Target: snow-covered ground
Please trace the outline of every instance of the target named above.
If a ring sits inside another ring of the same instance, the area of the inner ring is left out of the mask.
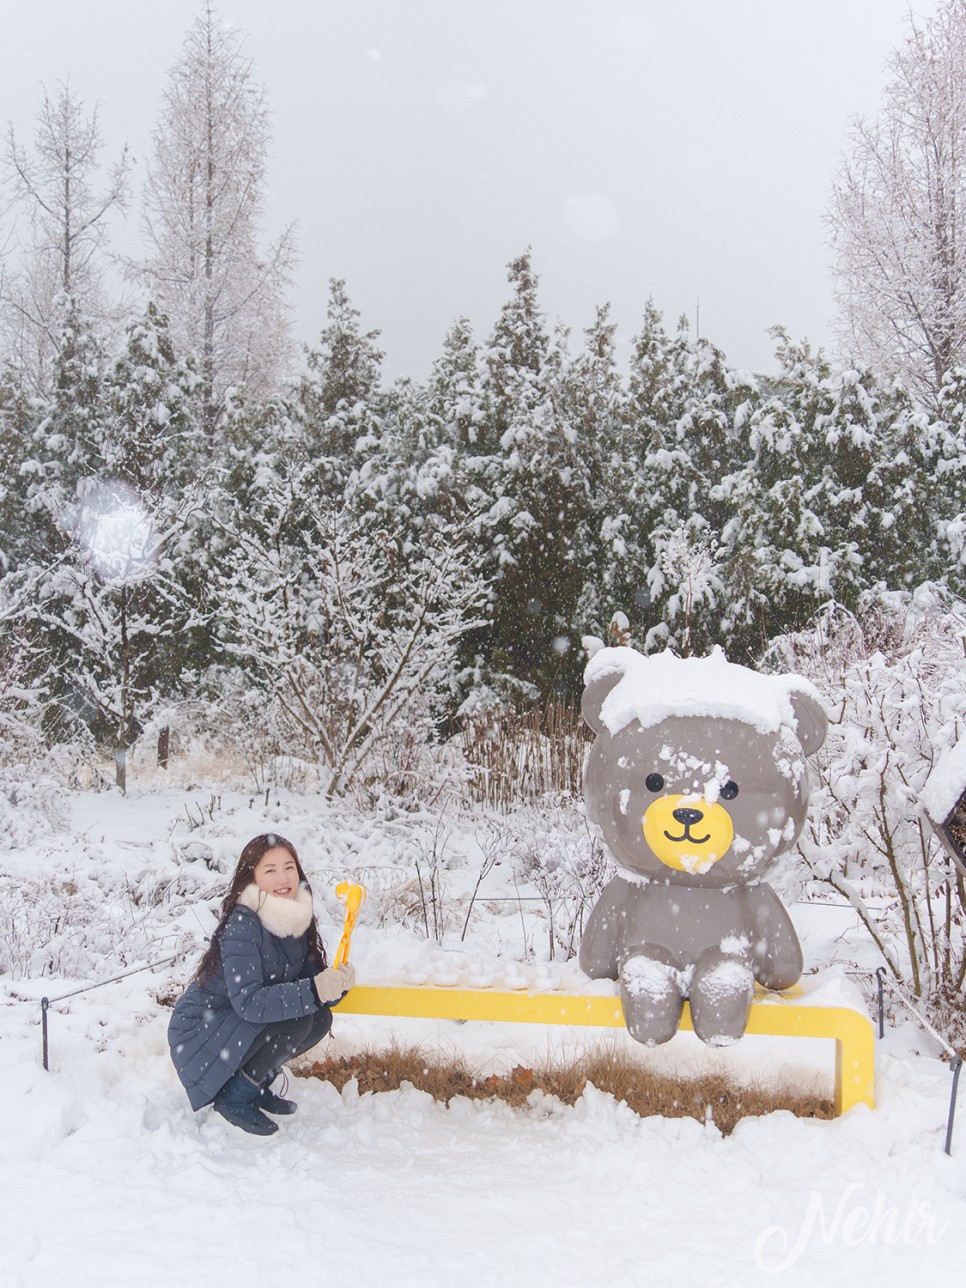
[[[831,1124],[781,1113],[743,1121],[729,1137],[691,1119],[643,1119],[591,1087],[573,1109],[535,1092],[528,1110],[457,1100],[447,1109],[413,1089],[361,1097],[352,1082],[342,1094],[313,1078],[296,1081],[299,1112],[272,1139],[249,1138],[207,1111],[192,1113],[167,1057],[165,1004],[189,976],[242,843],[261,830],[278,829],[296,843],[314,887],[324,935],[333,947],[340,929],[334,882],[353,876],[371,889],[351,951],[360,977],[539,976],[566,968],[548,962],[545,908],[512,861],[534,816],[490,827],[451,815],[366,819],[310,796],[190,786],[160,787],[144,778],[127,796],[4,783],[0,885],[7,970],[0,983],[0,1283],[3,1287],[250,1288],[294,1282],[410,1286],[723,1285],[848,1283],[853,1288],[959,1278],[966,1255],[966,1102],[950,1158],[943,1151],[951,1078],[932,1038],[903,1017],[877,1045],[876,1110],[859,1106]],[[338,1018],[326,1055],[400,1037],[463,1052],[473,1069],[537,1059],[587,1045],[588,1034],[510,1026]],[[743,1077],[828,1087],[831,1043],[746,1038],[732,1051],[710,1052],[682,1033],[667,1048],[635,1053],[658,1068],[730,1068]],[[810,970],[837,967],[862,985],[879,960],[847,909],[799,902],[792,906]],[[543,843],[579,844],[573,820],[548,812]],[[486,843],[502,848],[460,937]],[[42,1069],[40,1000],[50,997],[50,1071]],[[161,964],[80,994],[74,991],[148,962]],[[432,889],[444,932],[439,943],[433,932]]]

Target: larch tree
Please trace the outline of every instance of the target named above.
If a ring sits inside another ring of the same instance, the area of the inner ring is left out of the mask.
[[[126,149],[106,173],[101,173],[99,157],[102,146],[97,107],[88,113],[80,96],[65,84],[52,96],[45,91],[37,116],[32,148],[20,143],[11,125],[6,135],[5,172],[16,216],[12,233],[13,267],[0,281],[0,300],[7,353],[15,359],[27,392],[46,396],[52,394],[63,330],[81,315],[101,325],[112,315],[104,283],[107,266],[107,248],[111,216],[127,206],[128,164]]]
[[[265,90],[255,82],[251,61],[244,54],[243,39],[216,14],[209,2],[187,34],[180,59],[171,70],[157,129],[144,200],[144,232],[148,256],[134,271],[168,320],[177,350],[197,363],[199,382],[196,397],[201,424],[210,438],[218,429],[231,389],[241,388],[256,398],[272,391],[286,363],[290,344],[286,290],[294,260],[294,235],[291,226],[264,250],[260,247],[270,129]]]
[[[889,79],[877,119],[855,121],[849,150],[835,182],[828,215],[840,307],[840,335],[849,355],[904,381],[935,409],[945,372],[962,363],[966,349],[966,3],[962,0],[945,0],[920,27],[910,16],[907,40],[888,60]]]

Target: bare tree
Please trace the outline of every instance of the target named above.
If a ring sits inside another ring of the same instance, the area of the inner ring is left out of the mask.
[[[65,317],[78,312],[97,322],[109,314],[104,288],[109,215],[126,207],[129,164],[126,149],[98,184],[99,156],[102,147],[97,106],[88,114],[80,97],[66,84],[52,97],[44,90],[31,151],[18,142],[12,125],[8,126],[4,162],[18,218],[15,227],[19,266],[0,283],[10,351],[18,354],[28,383],[36,392],[49,393],[53,361]]]
[[[890,78],[877,120],[856,119],[852,130],[850,154],[843,162],[834,187],[828,216],[841,314],[840,335],[852,354],[877,369],[902,378],[914,391],[935,405],[943,374],[964,360],[966,345],[966,46],[966,1],[945,0],[920,28],[910,16],[907,40],[886,62]]]
[[[230,388],[243,386],[251,395],[270,391],[289,350],[289,323],[285,292],[295,258],[292,227],[262,254],[259,247],[270,131],[265,91],[254,82],[251,62],[243,54],[243,39],[220,20],[209,2],[185,38],[182,56],[172,69],[163,102],[145,194],[144,232],[149,255],[137,272],[155,302],[168,317],[177,349],[198,361],[201,421],[209,435],[217,428]]]
[[[798,848],[813,878],[844,897],[878,949],[891,976],[925,1006],[929,1018],[956,1045],[966,1041],[966,941],[962,932],[966,908],[966,879],[945,852],[922,810],[921,796],[933,767],[960,737],[966,694],[966,669],[963,664],[964,605],[953,596],[925,586],[904,604],[893,596],[855,616],[830,603],[807,631],[777,639],[768,654],[769,669],[793,670],[811,679],[823,696],[830,718],[828,739],[815,760],[815,798]]]

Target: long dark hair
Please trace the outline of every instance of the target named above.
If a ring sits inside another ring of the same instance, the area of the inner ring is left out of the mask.
[[[295,861],[299,880],[311,893],[311,889],[293,844],[277,833],[267,833],[255,837],[244,847],[231,880],[227,894],[221,906],[221,917],[193,978],[203,987],[212,977],[220,965],[220,944],[225,925],[241,894],[254,880],[255,868],[268,850],[278,847],[286,849]],[[314,910],[308,929],[309,957],[318,972],[325,969],[327,964],[326,951],[320,935]]]

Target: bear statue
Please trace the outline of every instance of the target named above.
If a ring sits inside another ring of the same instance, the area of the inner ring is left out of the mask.
[[[727,661],[719,647],[706,658],[679,658],[668,652],[647,657],[626,646],[598,650],[585,669],[582,715],[596,736],[587,756],[584,789],[587,817],[598,829],[618,868],[593,909],[581,941],[579,963],[588,976],[618,980],[627,1029],[636,1040],[649,1045],[666,1042],[676,1033],[684,1001],[689,1000],[694,1031],[707,1044],[723,1047],[744,1033],[756,981],[767,989],[782,990],[796,983],[802,972],[802,951],[790,918],[771,887],[762,879],[778,857],[793,846],[804,824],[809,796],[806,757],[822,747],[828,724],[816,690],[802,677],[765,675]]]

